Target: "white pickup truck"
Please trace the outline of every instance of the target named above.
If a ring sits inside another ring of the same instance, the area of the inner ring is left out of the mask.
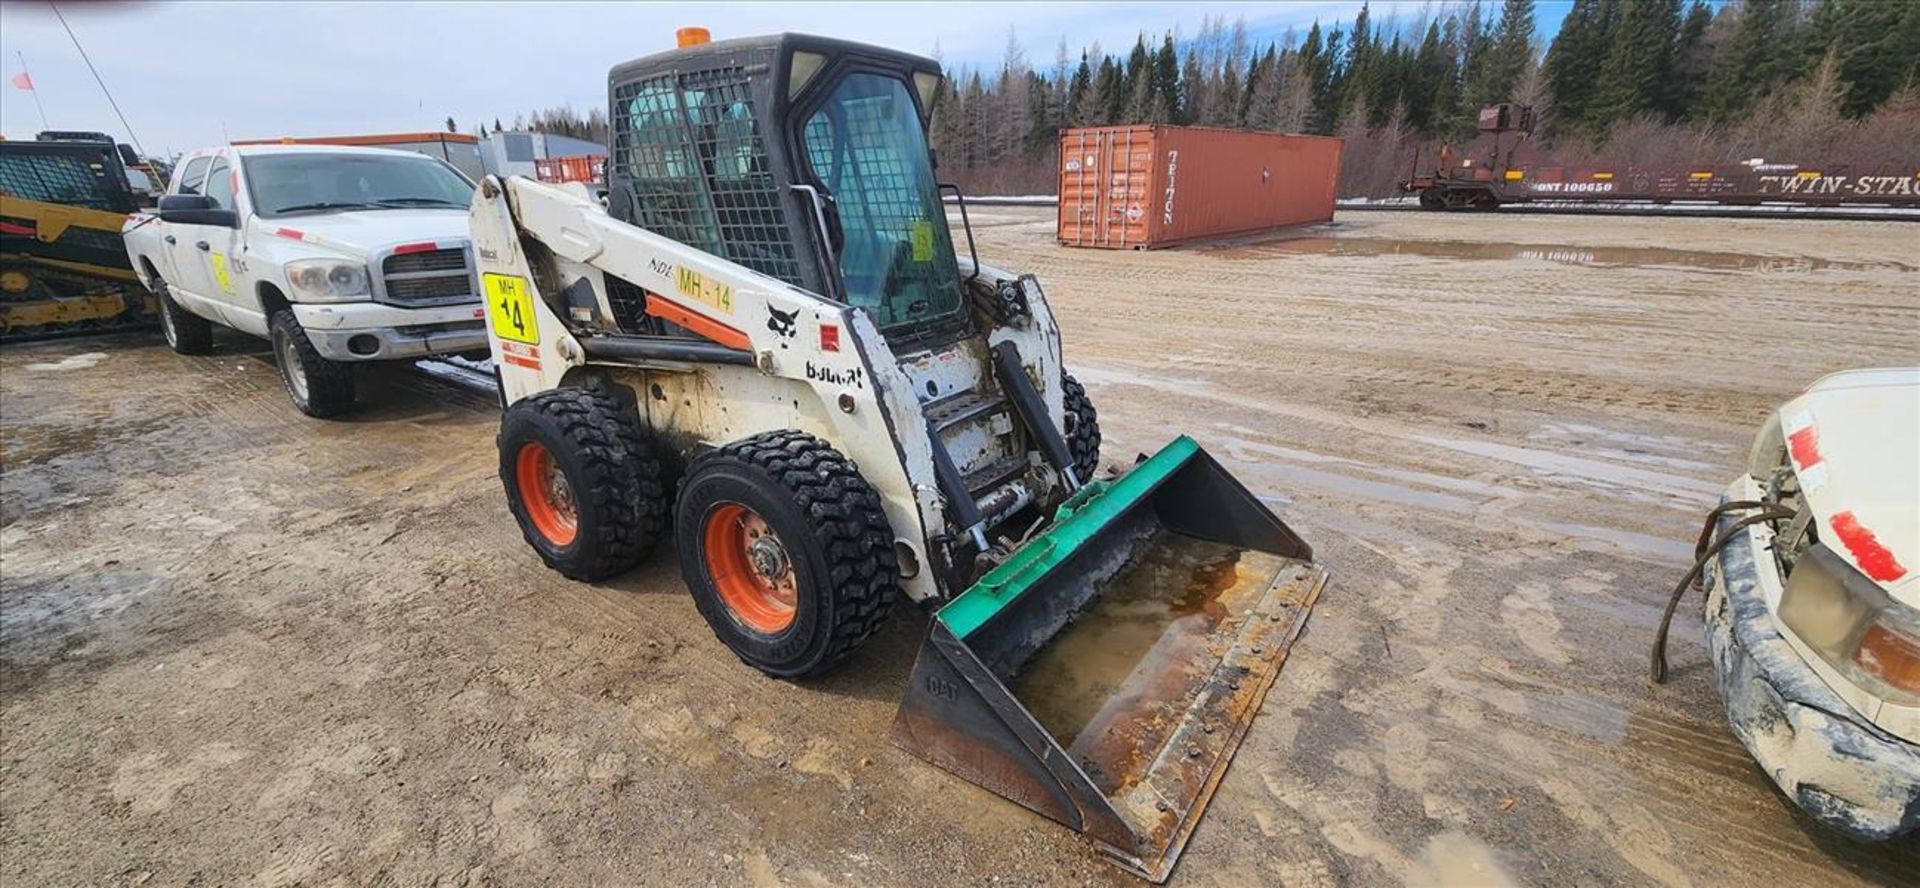
[[[156,214],[131,216],[123,232],[131,264],[160,304],[162,330],[169,345],[180,354],[206,354],[212,349],[212,323],[269,339],[292,401],[303,413],[321,417],[338,415],[353,405],[354,363],[484,351],[488,346],[470,243],[468,212],[473,184],[447,163],[416,154],[376,148],[286,145],[221,147],[184,155]]]

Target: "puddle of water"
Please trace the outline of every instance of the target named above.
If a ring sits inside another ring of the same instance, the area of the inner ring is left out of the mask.
[[[1710,472],[1722,469],[1720,465],[1680,455],[1723,454],[1730,449],[1724,444],[1691,441],[1674,437],[1639,435],[1634,433],[1577,424],[1548,424],[1527,435],[1528,440],[1548,442],[1580,448],[1584,451],[1611,459],[1655,465],[1675,469]]]
[[[1513,520],[1579,540],[1599,543],[1626,554],[1640,556],[1645,560],[1660,560],[1680,565],[1689,564],[1693,561],[1693,544],[1683,537],[1663,537],[1600,526],[1550,522],[1536,522],[1510,516]]]
[[[1423,490],[1412,487],[1295,465],[1287,465],[1277,480],[1282,487],[1306,487],[1421,509],[1431,509],[1460,514],[1471,514],[1481,502],[1445,493]],[[1243,454],[1233,453],[1240,445],[1230,443],[1229,452],[1238,462],[1260,464],[1258,459],[1247,460]],[[1257,487],[1271,489],[1275,484],[1263,483]]]
[[[1183,711],[1220,658],[1215,633],[1223,626],[1237,624],[1262,597],[1289,560],[1164,531],[1142,543],[1142,551],[1111,582],[1093,606],[1037,653],[1010,685],[1014,695],[1065,748],[1113,743],[1115,729],[1125,726],[1137,732],[1157,724],[1170,731],[1172,719],[1153,717]],[[1154,697],[1170,675],[1189,690],[1186,700]],[[1107,775],[1126,770],[1119,762],[1108,762]]]
[[[1541,475],[1562,477],[1610,488],[1636,489],[1689,500],[1719,494],[1723,484],[1547,451],[1483,441],[1472,441],[1432,436],[1414,436],[1416,440],[1448,449],[1526,466]]]
[[[1419,860],[1417,874],[1408,882],[1446,888],[1503,888],[1520,884],[1503,866],[1493,848],[1483,841],[1457,830],[1453,830],[1431,837]]]
[[[1468,512],[1480,504],[1462,498],[1400,485],[1300,467],[1300,463],[1348,466],[1363,473],[1390,478],[1420,486],[1491,498],[1516,495],[1511,489],[1475,480],[1442,476],[1420,471],[1369,465],[1348,459],[1230,436],[1222,441],[1237,461],[1253,463],[1268,462],[1258,457],[1269,456],[1295,464],[1288,469],[1288,477],[1307,481],[1310,485],[1413,506],[1424,506],[1457,512]],[[1238,432],[1253,432],[1245,427],[1219,423],[1219,427]]]
[[[1797,273],[1832,269],[1855,271],[1915,271],[1918,267],[1897,262],[1848,262],[1808,257],[1768,256],[1744,253],[1684,250],[1656,247],[1579,246],[1372,238],[1299,237],[1208,251],[1208,255],[1229,259],[1268,259],[1299,255],[1324,255],[1347,257],[1407,256],[1466,260],[1541,261],[1580,266],[1613,267],[1670,266],[1705,269]]]
[[[50,461],[64,456],[74,456],[96,460],[112,445],[137,439],[168,426],[162,417],[128,422],[63,425],[15,424],[0,432],[0,464],[11,469]]]

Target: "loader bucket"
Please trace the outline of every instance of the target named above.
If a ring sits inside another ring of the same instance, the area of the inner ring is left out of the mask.
[[[934,764],[1091,837],[1124,867],[1157,883],[1166,880],[1327,579],[1308,546],[1192,440],[1184,435],[1119,479],[1090,483],[1060,508],[1052,527],[935,614],[894,726],[895,743]]]

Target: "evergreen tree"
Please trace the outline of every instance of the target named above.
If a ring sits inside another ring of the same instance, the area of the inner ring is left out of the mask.
[[[1675,42],[1666,82],[1661,93],[1659,108],[1669,121],[1692,117],[1703,91],[1711,57],[1707,34],[1714,14],[1704,0],[1693,0]]]
[[[1178,123],[1187,124],[1218,125],[1215,119],[1215,113],[1209,105],[1210,98],[1207,81],[1203,73],[1199,52],[1189,50],[1185,55],[1180,81],[1181,94],[1179,105]]]
[[[1614,22],[1609,36],[1607,52],[1600,69],[1600,82],[1594,94],[1587,121],[1593,132],[1603,132],[1610,124],[1661,107],[1664,89],[1670,84],[1675,46],[1680,36],[1680,0],[1637,0],[1625,5]]]
[[[1066,101],[1067,124],[1075,126],[1088,126],[1094,122],[1089,112],[1092,96],[1092,71],[1087,54],[1083,51],[1078,65],[1067,88]]]
[[[1920,57],[1920,2],[1892,3],[1873,0],[1836,0],[1831,4],[1837,7],[1833,51],[1837,59],[1835,74],[1844,92],[1840,112],[1852,118],[1865,116],[1903,85],[1913,80]]]
[[[1482,91],[1494,103],[1509,101],[1533,62],[1534,0],[1505,0],[1499,22],[1494,30],[1489,51],[1490,57],[1482,70],[1486,80]],[[1650,3],[1673,3],[1677,5],[1677,0],[1643,0]]]
[[[1164,38],[1161,48],[1154,56],[1151,78],[1153,96],[1149,121],[1159,123],[1177,123],[1178,105],[1181,92],[1178,60],[1172,35],[1170,31]]]
[[[1372,31],[1369,3],[1364,3],[1356,16],[1350,36],[1338,92],[1331,115],[1334,121],[1343,121],[1346,109],[1357,104],[1364,104],[1377,87],[1380,73],[1376,64],[1377,50]]]
[[[1123,122],[1126,105],[1129,97],[1125,77],[1119,65],[1109,57],[1103,57],[1095,85],[1093,107],[1096,115],[1091,122],[1095,125],[1108,125]]]
[[[1746,0],[1742,5],[1725,7],[1723,14],[1738,15],[1733,35],[1727,45],[1715,54],[1705,97],[1706,115],[1710,120],[1729,121],[1750,108],[1757,99],[1773,90],[1798,63],[1800,54],[1790,49],[1796,8],[1789,0]]]
[[[1552,115],[1557,128],[1565,130],[1582,127],[1588,121],[1608,49],[1608,42],[1619,7],[1619,0],[1575,0],[1550,48],[1545,63],[1549,91],[1552,96]]]
[[[1271,131],[1279,129],[1280,115],[1279,104],[1284,77],[1277,48],[1271,43],[1266,52],[1255,65],[1253,74],[1249,79],[1248,97],[1243,117],[1245,126],[1258,130]]]
[[[1240,127],[1244,120],[1244,109],[1248,93],[1244,85],[1238,63],[1229,60],[1224,66],[1218,95],[1209,110],[1211,125],[1234,128]]]
[[[1413,128],[1422,132],[1432,132],[1436,119],[1436,104],[1441,92],[1442,79],[1449,76],[1451,57],[1443,48],[1439,21],[1430,22],[1426,33],[1411,63],[1406,80],[1405,96],[1408,119]]]

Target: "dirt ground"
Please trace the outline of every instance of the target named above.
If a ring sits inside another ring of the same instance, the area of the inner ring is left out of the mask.
[[[1861,847],[1824,830],[1784,801],[1727,731],[1693,601],[1678,620],[1671,684],[1647,685],[1647,644],[1705,509],[1740,465],[1765,412],[1827,370],[1920,361],[1920,286],[1912,225],[1357,213],[1295,239],[1151,253],[1069,250],[1053,245],[1050,211],[979,207],[973,216],[986,260],[1039,275],[1063,324],[1069,365],[1091,388],[1114,462],[1191,432],[1313,543],[1335,576],[1174,876],[1182,885],[1894,883],[1920,874],[1920,843]],[[522,542],[498,489],[491,396],[399,367],[362,378],[365,410],[344,423],[306,420],[291,409],[263,346],[232,335],[208,358],[175,357],[154,338],[79,340],[0,350],[0,881],[10,884],[1136,884],[1066,831],[893,749],[887,729],[926,618],[909,607],[837,677],[798,684],[768,680],[739,664],[701,623],[665,550],[630,575],[600,586],[571,583],[544,568]]]

